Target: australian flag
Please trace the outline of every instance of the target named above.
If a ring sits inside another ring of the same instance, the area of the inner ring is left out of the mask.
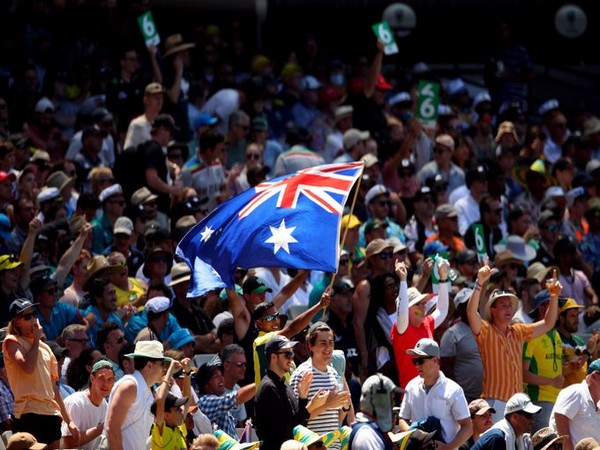
[[[199,284],[206,285],[221,281],[228,287],[233,287],[236,268],[273,267],[283,267],[318,270],[333,272],[337,271],[340,223],[346,201],[353,184],[361,176],[363,168],[362,161],[345,164],[333,164],[314,167],[262,183],[223,203],[187,233],[178,245],[177,254],[185,260],[194,272],[190,294],[199,295],[207,288],[200,288]]]

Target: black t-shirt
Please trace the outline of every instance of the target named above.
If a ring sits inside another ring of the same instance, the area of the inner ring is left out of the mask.
[[[155,169],[159,178],[164,182],[167,183],[168,177],[168,171],[166,163],[166,155],[163,151],[162,147],[156,141],[152,140],[147,143],[144,148],[144,165],[145,163],[144,171],[149,168]],[[153,189],[152,187],[148,186],[151,192],[158,196],[157,202],[159,209],[164,212],[168,212],[169,210],[170,202],[169,195],[160,192]]]
[[[331,312],[327,323],[331,328],[335,335],[335,349],[344,351],[347,363],[347,368],[351,369],[353,374],[358,375],[360,366],[360,359],[354,333],[353,320],[351,314],[347,319],[346,324],[343,324],[341,319]]]
[[[215,328],[215,327],[211,319],[201,307],[193,302],[193,300],[189,300],[191,303],[191,312],[179,303],[180,302],[175,301],[172,308],[172,312],[181,327],[189,329],[193,335],[205,335]]]

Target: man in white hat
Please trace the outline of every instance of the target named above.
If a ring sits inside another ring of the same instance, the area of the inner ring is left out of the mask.
[[[346,163],[359,160],[366,152],[366,140],[370,137],[370,133],[367,131],[362,131],[355,128],[351,128],[343,133],[343,144],[345,152],[334,160],[334,163]]]
[[[440,369],[440,352],[438,344],[432,339],[424,338],[418,341],[413,349],[406,350],[406,354],[412,356],[412,363],[417,367],[418,375],[407,384],[400,410],[399,426],[401,431],[409,431],[409,423],[424,421],[433,416],[440,421],[440,436],[442,441],[437,441],[438,449],[447,450],[455,449],[467,441],[473,431],[468,405],[462,389],[455,381],[448,379]]]
[[[386,238],[397,237],[402,243],[406,243],[406,239],[403,230],[398,224],[391,220],[389,216],[391,207],[389,190],[383,185],[377,184],[367,191],[365,198],[365,205],[368,209],[369,219],[362,224],[359,230],[359,246],[366,247],[365,229],[369,224],[376,220],[385,222]]]
[[[113,232],[117,219],[121,217],[125,208],[125,201],[122,188],[120,184],[112,184],[101,191],[99,197],[102,207],[102,214],[91,222],[93,227],[92,248],[94,254],[104,254],[105,250],[113,243]]]
[[[129,358],[133,358],[135,370],[132,375],[126,375],[115,384],[109,397],[104,434],[108,442],[108,447],[112,450],[146,450],[146,444],[153,421],[153,416],[150,409],[154,400],[153,394],[150,387],[155,384],[169,383],[167,379],[163,378],[163,364],[171,359],[165,358],[163,352],[163,344],[157,341],[141,341],[136,344],[134,353],[124,355]]]
[[[424,165],[417,175],[422,185],[425,185],[428,178],[434,177],[439,174],[444,181],[448,182],[447,192],[450,193],[455,189],[465,184],[465,174],[462,169],[452,162],[452,157],[455,147],[454,139],[448,134],[442,134],[436,137],[433,151],[434,155],[434,160]]]
[[[531,429],[535,415],[542,409],[538,406],[534,405],[526,394],[522,393],[515,393],[508,401],[504,410],[504,418],[493,425],[488,431],[483,434],[471,449],[473,450],[494,449],[504,449],[508,450],[517,449],[521,450],[533,448],[530,435]]]
[[[562,288],[559,280],[548,280],[546,287],[550,294],[549,306],[543,318],[532,324],[511,324],[513,316],[517,310],[519,301],[514,294],[496,289],[490,296],[484,308],[484,319],[482,320],[479,311],[479,302],[482,289],[494,271],[488,264],[479,269],[476,286],[467,306],[467,315],[469,323],[479,347],[484,367],[483,396],[497,412],[493,419],[499,420],[498,413],[504,409],[505,403],[514,394],[523,390],[523,369],[522,360],[523,344],[550,331],[554,326],[557,318],[558,304],[558,296]]]

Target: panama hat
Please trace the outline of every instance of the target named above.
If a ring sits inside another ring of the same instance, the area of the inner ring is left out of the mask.
[[[97,255],[92,258],[88,263],[86,267],[88,272],[88,277],[83,286],[84,291],[89,291],[92,282],[96,279],[104,277],[110,277],[119,270],[122,268],[118,265],[111,265],[108,261],[105,256],[101,255]]]
[[[166,362],[172,361],[172,358],[166,357],[164,355],[164,348],[162,343],[158,341],[138,341],[135,345],[135,349],[133,353],[131,353],[124,355],[128,358],[142,357],[154,359],[161,359]]]

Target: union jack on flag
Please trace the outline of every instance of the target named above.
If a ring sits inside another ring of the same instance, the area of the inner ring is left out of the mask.
[[[178,245],[177,252],[194,270],[197,259],[205,265],[211,266],[228,287],[233,287],[235,268],[272,267],[283,267],[318,270],[333,272],[337,271],[340,221],[350,190],[363,171],[363,162],[333,164],[314,167],[268,181],[246,191],[222,204],[193,228]],[[197,277],[193,277],[191,291],[198,295]]]

